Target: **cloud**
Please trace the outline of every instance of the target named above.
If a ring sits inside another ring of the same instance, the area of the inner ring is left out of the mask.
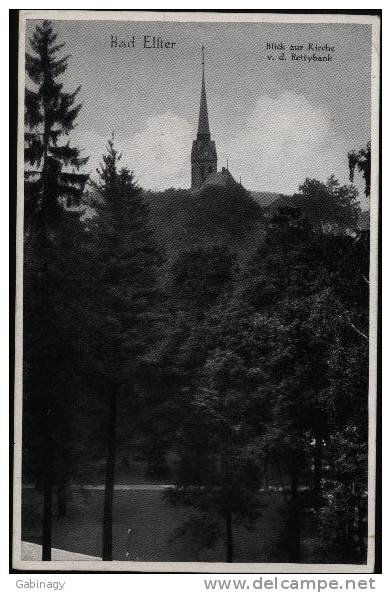
[[[315,177],[324,180],[333,173],[341,177],[346,177],[345,165],[346,155],[340,141],[335,133],[332,120],[326,111],[311,104],[305,96],[289,92],[284,92],[275,97],[262,96],[257,100],[254,110],[250,113],[247,121],[241,132],[221,145],[220,154],[227,154],[230,158],[232,172],[242,176],[242,181],[246,187],[256,190],[278,191],[293,193],[306,177]]]
[[[115,130],[115,145],[119,152],[122,152],[121,164],[133,170],[138,183],[146,189],[164,189],[168,187],[190,187],[190,155],[193,132],[192,128],[186,120],[171,112],[165,112],[160,114],[147,118],[143,130],[131,137],[125,136],[121,130]],[[77,141],[84,149],[85,154],[92,155],[86,168],[94,175],[112,130],[107,130],[107,137],[94,130],[79,131]]]
[[[163,189],[171,186],[180,187],[188,187],[190,178],[190,153],[193,130],[189,123],[184,119],[171,112],[166,112],[155,116],[149,117],[143,130],[131,138],[127,140],[118,135],[118,141],[124,153],[124,162],[133,169],[140,184],[146,188],[154,189],[158,188]]]

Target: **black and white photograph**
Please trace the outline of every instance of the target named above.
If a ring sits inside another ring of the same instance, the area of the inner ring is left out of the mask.
[[[15,399],[14,407],[13,568],[31,570],[198,572],[372,572],[374,567],[376,448],[379,149],[379,16],[368,14],[316,14],[28,10],[19,13],[19,62]]]

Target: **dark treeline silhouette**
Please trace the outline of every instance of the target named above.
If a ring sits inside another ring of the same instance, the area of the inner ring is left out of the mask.
[[[175,485],[163,494],[168,503],[189,508],[187,519],[173,537],[190,537],[199,548],[212,548],[218,540],[224,541],[226,562],[233,562],[237,556],[235,533],[239,526],[254,530],[267,510],[261,492],[269,483],[280,495],[281,532],[277,561],[302,561],[303,532],[310,516],[315,528],[318,558],[325,562],[364,562],[366,553],[369,234],[356,228],[360,211],[354,186],[341,186],[333,176],[326,183],[306,178],[290,204],[272,204],[262,209],[239,183],[227,188],[209,186],[198,193],[173,189],[162,192],[143,192],[128,169],[121,167],[113,136],[109,139],[95,182],[79,171],[86,161],[68,140],[79,112],[75,93],[66,93],[60,81],[69,59],[56,57],[61,48],[52,25],[46,21],[35,28],[26,65],[31,84],[26,91],[26,153],[25,210],[23,475],[42,495],[42,560],[51,560],[52,514],[67,515],[67,493],[72,482],[83,483],[96,471],[97,462],[104,461],[104,471],[97,476],[104,483],[102,525],[102,559],[111,561],[115,555],[113,520],[116,474],[120,467],[123,479],[133,480],[128,456],[141,459],[148,475]],[[369,149],[348,154],[351,172],[357,166],[367,183]]]

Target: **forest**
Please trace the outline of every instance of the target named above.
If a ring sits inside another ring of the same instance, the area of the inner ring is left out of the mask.
[[[167,486],[158,490],[159,504],[168,516],[184,517],[168,542],[184,538],[206,555],[219,544],[219,561],[234,562],[243,557],[237,538],[255,542],[263,527],[273,531],[271,507],[278,518],[279,539],[273,551],[255,561],[303,562],[307,558],[323,562],[362,563],[367,559],[367,512],[369,231],[358,226],[361,211],[354,176],[364,179],[366,197],[370,196],[370,144],[353,149],[345,158],[352,184],[342,186],[331,172],[327,182],[306,178],[288,204],[282,200],[262,208],[240,183],[229,188],[209,186],[196,193],[184,188],[153,192],[137,186],[137,172],[122,166],[121,149],[110,134],[95,176],[85,174],[88,159],[71,140],[82,107],[78,100],[79,89],[64,90],[62,75],[72,64],[50,21],[37,24],[26,57],[25,121],[23,401],[23,484],[32,487],[38,502],[36,540],[42,547],[42,560],[49,561],[59,521],[72,521],[73,485],[99,484],[97,556],[108,561],[115,559],[117,485],[141,482]],[[29,505],[30,488],[23,490],[23,505]],[[91,537],[88,523],[80,525],[87,540]]]

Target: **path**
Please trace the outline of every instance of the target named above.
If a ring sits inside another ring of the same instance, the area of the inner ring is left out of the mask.
[[[52,561],[83,560],[83,561],[90,560],[102,560],[98,557],[74,552],[56,548],[52,548]],[[41,545],[33,543],[22,541],[21,559],[24,561],[42,561],[42,549]]]

